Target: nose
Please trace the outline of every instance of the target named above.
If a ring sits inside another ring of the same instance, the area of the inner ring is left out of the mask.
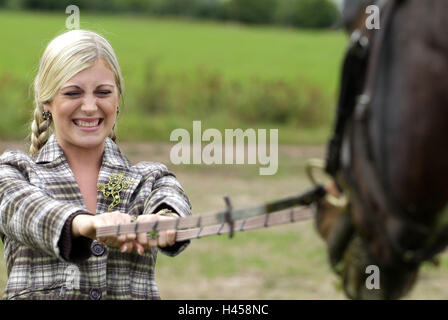
[[[81,110],[87,114],[92,114],[96,112],[98,108],[96,98],[93,96],[89,95],[87,96],[86,96],[82,104],[81,109]]]

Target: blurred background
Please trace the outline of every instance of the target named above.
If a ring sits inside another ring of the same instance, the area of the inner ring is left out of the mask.
[[[324,157],[326,141],[331,130],[338,87],[340,65],[348,39],[339,22],[341,1],[325,0],[129,0],[0,0],[0,104],[2,112],[0,119],[0,152],[10,149],[26,150],[32,111],[32,82],[37,70],[40,57],[49,41],[66,30],[66,6],[77,5],[80,10],[80,27],[98,32],[107,38],[116,51],[125,80],[124,104],[121,108],[118,125],[118,144],[133,162],[146,160],[163,162],[176,174],[191,200],[195,214],[221,210],[224,206],[223,195],[229,195],[235,207],[253,205],[304,191],[309,185],[304,176],[303,165],[309,157]],[[163,299],[344,299],[340,285],[328,266],[324,244],[315,231],[312,221],[295,224],[236,234],[233,239],[218,236],[195,240],[185,252],[173,259],[159,254],[156,278]],[[258,165],[172,165],[169,159],[171,130],[184,128],[192,132],[192,120],[202,120],[202,130],[215,127],[223,133],[226,128],[279,129],[279,170],[275,176],[258,176]],[[425,263],[419,284],[408,298],[448,298],[448,259],[443,256],[439,268]],[[0,265],[0,294],[7,282],[3,259]]]
[[[117,53],[125,79],[125,91],[119,130],[121,140],[167,141],[170,132],[176,128],[191,128],[193,120],[202,120],[203,126],[217,129],[260,126],[282,128],[281,142],[294,144],[298,142],[322,143],[327,137],[337,81],[337,71],[345,43],[345,36],[337,29],[339,12],[336,4],[330,0],[140,0],[127,1],[117,0],[74,1],[0,0],[0,24],[3,43],[0,58],[0,104],[9,111],[0,120],[0,137],[11,139],[21,139],[27,134],[32,98],[30,87],[45,46],[53,37],[65,30],[65,8],[72,3],[80,8],[80,27],[97,31],[109,40]]]

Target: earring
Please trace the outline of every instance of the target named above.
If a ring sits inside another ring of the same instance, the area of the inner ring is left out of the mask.
[[[46,120],[50,120],[52,119],[52,115],[51,112],[47,111],[43,111],[42,114],[43,119]]]
[[[120,112],[119,106],[117,106],[117,107],[117,111],[116,111],[118,115]]]

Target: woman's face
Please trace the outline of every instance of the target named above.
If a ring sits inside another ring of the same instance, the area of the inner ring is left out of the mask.
[[[78,73],[65,83],[56,94],[51,102],[44,104],[44,110],[50,111],[53,119],[55,134],[59,144],[63,147],[68,147],[91,148],[102,147],[104,140],[110,133],[115,123],[120,96],[120,94],[115,82],[114,74],[103,60],[97,60],[94,65]]]

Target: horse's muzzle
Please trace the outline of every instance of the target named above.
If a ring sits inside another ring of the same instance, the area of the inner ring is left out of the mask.
[[[405,264],[399,265],[393,268],[385,268],[377,264],[375,260],[370,254],[364,241],[360,236],[355,235],[349,244],[343,258],[341,275],[343,283],[344,290],[347,296],[352,299],[398,299],[404,297],[412,288],[416,280],[418,272],[418,266]]]
[[[327,252],[330,264],[334,272],[342,279],[344,291],[347,297],[354,299],[398,299],[406,295],[410,290],[414,284],[418,273],[418,265],[400,264],[391,268],[382,267],[370,253],[364,240],[358,234],[353,224],[349,208],[342,210],[333,206],[324,200],[320,200],[316,205],[315,223],[320,236],[325,240],[327,247]]]

